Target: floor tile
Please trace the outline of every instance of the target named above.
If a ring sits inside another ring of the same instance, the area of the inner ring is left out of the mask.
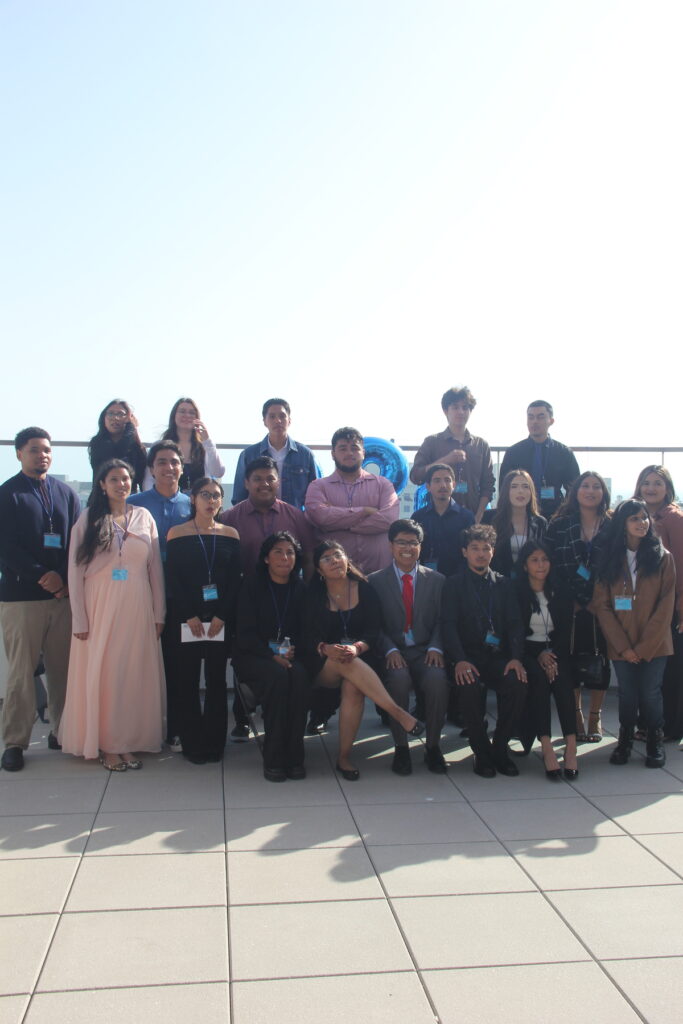
[[[32,992],[48,949],[49,943],[58,919],[55,914],[19,917],[0,917],[0,949],[6,952],[0,958],[0,995],[11,995]],[[21,955],[10,956],[6,953],[12,949]]]
[[[683,792],[683,782],[666,771],[656,770],[643,770],[642,763],[631,763],[622,767],[606,764],[602,770],[592,771],[587,768],[572,785],[576,791],[589,797],[602,796],[679,793]]]
[[[365,850],[357,847],[309,850],[254,852],[236,852],[228,854],[228,874],[231,905],[258,903],[298,903],[321,900],[344,900],[382,898],[383,894],[371,862]]]
[[[564,784],[555,784],[550,790],[550,784],[545,777],[542,763],[534,757],[533,761],[515,758],[514,763],[520,770],[520,776],[512,778],[499,775],[492,779],[485,779],[474,774],[470,768],[467,772],[451,773],[450,777],[466,798],[473,803],[484,801],[523,800],[547,798],[551,791],[553,799],[570,798],[576,796],[570,785]]]
[[[638,836],[638,842],[658,857],[683,880],[683,833],[676,834],[652,835],[644,835]]]
[[[226,774],[226,785],[225,804],[227,808],[252,808],[263,807],[335,805],[345,804],[344,796],[336,779],[331,776],[328,769],[319,775],[310,773],[305,780],[295,782],[290,780],[279,784],[270,783],[263,778],[262,763],[253,775],[245,779],[232,779]]]
[[[658,956],[683,956],[683,930],[680,925],[683,914],[683,883],[674,886],[642,887],[603,890],[581,890],[573,892],[552,892],[547,895],[549,899],[598,959]]]
[[[104,773],[74,778],[52,777],[31,779],[23,776],[7,778],[8,772],[1,772],[0,777],[0,816],[20,815],[27,812],[34,815],[45,815],[79,813],[98,810],[108,780],[102,777]]]
[[[536,893],[514,893],[510,894],[447,896],[427,898],[393,899],[393,905],[420,969],[484,966],[588,959],[588,955],[541,895]]]
[[[633,959],[621,961],[606,960],[603,964],[604,968],[632,1001],[648,1024],[680,1024],[681,1016],[681,979],[683,979],[683,958],[656,958],[643,960]]]
[[[493,840],[493,835],[477,814],[464,802],[448,803],[408,804],[378,804],[370,806],[355,805],[352,811],[361,834],[369,846],[453,842],[471,842]]]
[[[0,860],[9,858],[52,857],[70,856],[83,853],[94,818],[94,814],[38,815],[27,814],[13,817],[0,815]]]
[[[113,853],[187,853],[220,850],[224,848],[224,826],[223,811],[217,809],[207,810],[160,811],[99,814],[86,850],[87,855],[101,855]]]
[[[402,973],[352,975],[317,978],[303,978],[256,982],[238,982],[233,985],[233,1008],[235,1024],[265,1024],[273,1019],[273,1007],[277,1007],[277,1024],[348,1024],[353,1021],[374,1024],[434,1024],[434,1016],[416,972],[411,971]]]
[[[622,834],[622,830],[582,798],[574,797],[568,799],[542,799],[530,801],[519,801],[512,799],[505,802],[478,802],[473,806],[497,837],[504,840],[585,837]]]
[[[536,891],[534,885],[498,842],[477,842],[429,845],[373,846],[370,852],[371,858],[390,897],[445,895],[449,894]]]
[[[29,994],[17,996],[0,996],[0,1024],[22,1024],[29,998]]]
[[[546,1024],[560,1015],[559,1008],[577,1006],[577,995],[590,996],[590,1002],[595,1008],[594,1015],[599,1024],[636,1024],[640,1019],[595,963],[586,962],[546,964],[425,972],[423,978],[438,1010],[441,1024],[488,1024],[504,1020],[506,1024]]]
[[[229,1000],[227,983],[219,982],[208,984],[163,985],[151,987],[119,988],[70,992],[39,993],[34,996],[24,1024],[92,1024],[96,1021],[166,1024],[181,1021],[185,1024],[211,1024],[229,1021]]]
[[[678,743],[666,743],[665,750],[667,755],[666,772],[679,780],[683,780],[683,750],[681,750]],[[654,769],[647,774],[655,774]]]
[[[604,797],[594,797],[593,802],[627,832],[634,835],[657,833],[683,833],[683,794],[654,795],[648,795]]]
[[[61,919],[38,986],[39,991],[163,984],[176,982],[179,977],[188,982],[211,981],[226,981],[228,976],[226,913],[223,908],[193,908],[180,910],[144,910],[65,914]]]
[[[226,830],[228,850],[250,850],[305,849],[327,847],[343,847],[359,845],[360,841],[354,820],[345,805],[328,806],[263,808],[230,808],[226,813]]]
[[[629,836],[602,836],[589,839],[558,839],[535,841],[514,841],[506,843],[509,849],[542,890],[602,888],[625,886],[670,884],[682,881],[676,874],[666,868]]]
[[[0,915],[17,915],[26,914],[59,913],[65,901],[72,881],[80,861],[78,857],[49,858],[44,859],[34,858],[0,860]]]
[[[409,803],[460,802],[464,799],[462,795],[450,781],[448,776],[438,775],[417,769],[417,763],[412,775],[405,777],[398,777],[389,770],[389,760],[386,772],[364,772],[360,761],[361,778],[355,782],[349,782],[339,778],[345,796],[351,806],[399,804]]]
[[[207,853],[89,857],[83,859],[66,907],[67,912],[102,910],[121,910],[143,908],[218,906],[226,904],[225,858],[223,852]]]
[[[390,910],[383,900],[333,902],[236,907],[230,910],[232,971],[234,980],[338,974],[341,968],[347,973],[363,973],[369,970],[383,972],[412,969],[412,963]]]
[[[208,766],[200,766],[201,776],[187,772],[183,774],[177,772],[171,773],[136,771],[114,774],[100,808],[101,813],[126,812],[153,810],[157,811],[190,809],[199,810],[223,807],[223,784],[221,775],[214,765]]]

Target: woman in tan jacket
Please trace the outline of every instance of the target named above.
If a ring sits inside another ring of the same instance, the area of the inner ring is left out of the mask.
[[[618,743],[609,761],[614,764],[625,764],[630,756],[639,707],[644,715],[647,729],[646,766],[655,768],[664,766],[662,682],[666,659],[673,651],[670,626],[675,597],[675,571],[673,558],[653,531],[646,505],[639,500],[629,499],[618,506],[610,523],[603,550],[591,607],[607,640],[608,656],[612,661],[618,681],[620,729]]]

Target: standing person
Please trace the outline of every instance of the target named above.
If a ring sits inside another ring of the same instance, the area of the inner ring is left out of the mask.
[[[575,689],[577,742],[599,743],[602,739],[601,710],[610,679],[610,669],[606,654],[606,643],[595,617],[588,606],[592,598],[600,549],[609,519],[610,494],[603,478],[595,471],[585,471],[574,481],[565,500],[550,521],[545,539],[551,549],[554,568],[559,584],[568,589],[574,600],[574,619],[572,632],[570,661]],[[582,702],[582,688],[590,692],[588,727],[586,731]]]
[[[644,501],[655,532],[659,535],[665,548],[672,553],[676,570],[676,604],[672,624],[673,655],[667,660],[662,685],[665,739],[681,740],[683,735],[683,510],[674,502],[675,489],[671,475],[666,467],[659,465],[650,465],[643,469],[638,478],[634,497]]]
[[[620,730],[617,745],[610,758],[611,764],[624,765],[630,756],[638,710],[644,715],[647,729],[645,766],[655,768],[664,766],[662,680],[667,656],[673,653],[671,623],[675,601],[675,570],[673,556],[666,550],[652,528],[646,505],[636,499],[627,499],[616,508],[605,539],[592,606],[607,640],[608,650],[618,681]]]
[[[303,603],[305,587],[300,577],[301,550],[297,540],[288,531],[280,531],[263,540],[257,569],[243,584],[239,597],[233,666],[240,679],[252,689],[263,709],[264,732],[264,778],[271,782],[305,779],[304,752],[304,735],[309,679],[301,657],[303,649]]]
[[[332,474],[309,484],[305,499],[306,516],[322,536],[338,541],[350,560],[366,575],[388,565],[392,557],[386,543],[386,535],[389,527],[399,516],[399,504],[395,489],[389,480],[362,470],[365,455],[363,437],[355,428],[343,427],[334,432],[331,443],[331,453],[336,468]]]
[[[14,444],[21,471],[3,483],[0,489],[0,617],[8,666],[2,722],[5,749],[1,759],[2,767],[8,771],[20,771],[24,765],[23,751],[28,748],[36,713],[34,673],[42,651],[46,670],[51,730],[48,739],[49,749],[60,749],[57,736],[66,690],[71,624],[67,579],[68,555],[71,531],[81,509],[75,491],[48,474],[53,459],[49,432],[37,427],[29,427],[16,434]]]
[[[64,752],[87,758],[100,758],[105,770],[118,772],[143,767],[135,752],[160,750],[163,733],[164,693],[163,669],[158,640],[164,625],[165,609],[163,574],[155,522],[147,510],[126,504],[131,488],[131,468],[120,459],[106,461],[98,470],[89,507],[82,514],[73,530],[69,567],[69,583],[73,612],[73,625],[67,694],[58,736]]]
[[[152,487],[127,499],[129,504],[147,509],[153,517],[157,527],[162,564],[166,559],[167,534],[171,528],[184,522],[190,517],[191,509],[189,497],[180,491],[179,484],[183,467],[182,455],[179,447],[174,441],[160,441],[151,446],[148,455],[148,465],[153,481]],[[165,672],[167,699],[167,730],[166,741],[171,750],[181,753],[182,747],[179,736],[178,688],[178,671],[179,639],[176,630],[166,626],[161,636],[161,642]]]
[[[336,764],[337,770],[347,782],[357,780],[360,774],[350,760],[351,750],[361,722],[366,696],[399,722],[408,735],[419,736],[424,732],[424,725],[402,708],[390,697],[373,667],[377,663],[381,616],[379,602],[375,592],[363,575],[353,564],[337,541],[327,539],[315,548],[314,563],[317,572],[308,589],[305,606],[306,644],[306,664],[314,686],[342,690],[339,717],[339,750]]]
[[[456,684],[459,688],[461,707],[474,757],[473,771],[484,778],[494,777],[497,771],[506,776],[516,776],[520,773],[509,757],[508,745],[524,702],[527,675],[521,660],[523,647],[522,622],[513,583],[490,569],[496,542],[495,532],[491,526],[475,525],[465,531],[463,537],[463,554],[467,563],[463,573],[449,578],[444,585],[441,607],[441,631],[446,657],[450,661]],[[483,719],[480,688],[482,686],[496,690],[498,714],[493,742],[489,741]]]
[[[518,574],[517,566],[521,550],[529,540],[542,540],[548,523],[539,513],[535,485],[529,474],[523,470],[514,470],[503,477],[497,508],[492,522],[497,538],[496,547],[492,567],[495,571],[514,579]]]
[[[572,597],[552,582],[550,548],[541,541],[531,539],[520,550],[518,563],[517,589],[525,632],[524,663],[528,673],[528,706],[535,732],[541,744],[546,776],[551,781],[560,781],[562,773],[551,740],[551,693],[554,698],[565,743],[564,777],[571,781],[578,777],[577,750],[573,687],[569,659],[569,646],[573,613]]]
[[[281,398],[270,398],[263,404],[262,417],[268,433],[261,442],[249,446],[241,452],[236,468],[232,500],[234,506],[249,496],[245,484],[245,469],[252,461],[260,456],[269,456],[276,462],[280,484],[279,497],[285,502],[298,508],[303,509],[307,487],[318,475],[313,452],[301,442],[294,441],[288,433],[291,422],[291,411],[289,403]]]
[[[470,433],[466,426],[477,401],[468,387],[454,387],[448,389],[442,397],[441,404],[448,423],[446,430],[425,438],[416,455],[409,477],[418,486],[425,481],[427,470],[436,463],[444,463],[453,467],[456,475],[455,497],[458,502],[471,511],[477,523],[481,521],[484,512],[495,491],[495,485],[490,448],[485,440]]]
[[[175,631],[178,642],[178,729],[184,757],[194,764],[219,761],[223,755],[227,730],[227,694],[226,671],[234,625],[236,599],[241,577],[240,568],[239,535],[234,529],[217,521],[224,494],[222,486],[212,478],[204,476],[193,482],[190,494],[192,510],[190,520],[173,527],[168,533],[166,571],[169,598],[167,628]],[[202,660],[205,668],[206,694],[202,711],[199,689]],[[186,625],[195,641],[181,642],[181,624]]]
[[[133,471],[132,493],[143,489],[147,462],[146,450],[139,437],[137,420],[130,405],[122,399],[113,399],[100,413],[98,421],[98,431],[90,440],[88,450],[89,459],[95,477],[99,468],[104,462],[114,458],[121,459],[131,466]]]
[[[423,533],[419,524],[411,520],[399,519],[389,527],[388,539],[392,555],[392,565],[369,576],[368,581],[375,590],[380,602],[382,627],[378,647],[385,663],[380,675],[388,693],[399,706],[407,710],[411,687],[422,696],[422,705],[425,709],[426,735],[425,762],[429,771],[439,774],[445,773],[448,767],[440,747],[441,732],[445,720],[450,686],[446,673],[439,624],[440,602],[444,579],[441,574],[418,564]],[[394,718],[390,723],[395,745],[392,772],[405,776],[413,772],[406,732]]]
[[[171,410],[168,427],[162,436],[162,440],[169,440],[178,444],[183,458],[184,467],[180,483],[180,490],[187,493],[195,480],[206,475],[216,478],[223,477],[225,468],[219,457],[215,443],[210,438],[207,427],[201,418],[197,404],[190,398],[184,397],[178,399]]]
[[[548,520],[556,511],[580,472],[577,461],[571,449],[550,437],[549,430],[554,422],[552,405],[543,399],[531,402],[527,409],[527,422],[529,437],[513,445],[506,451],[500,469],[499,479],[503,479],[511,470],[524,469],[532,476],[539,502],[541,514]]]
[[[444,463],[433,463],[425,473],[425,483],[429,496],[428,504],[413,512],[413,520],[423,528],[424,536],[420,556],[421,563],[447,577],[462,569],[465,563],[462,554],[461,535],[463,530],[474,524],[474,516],[470,511],[457,503],[453,496],[456,484],[455,469]]]

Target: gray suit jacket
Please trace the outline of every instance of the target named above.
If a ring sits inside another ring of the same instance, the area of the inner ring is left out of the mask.
[[[413,615],[413,635],[416,646],[427,650],[430,646],[443,651],[440,630],[440,603],[442,590],[445,579],[442,574],[418,564],[414,590]],[[375,590],[380,600],[382,615],[382,629],[379,646],[383,657],[391,649],[396,648],[402,652],[406,649],[404,637],[405,613],[401,589],[392,561],[390,566],[369,575],[368,580]]]

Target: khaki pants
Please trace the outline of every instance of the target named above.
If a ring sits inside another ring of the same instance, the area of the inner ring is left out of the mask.
[[[27,750],[36,714],[34,673],[42,651],[47,675],[48,711],[52,732],[57,732],[65,700],[71,635],[71,612],[68,600],[51,598],[46,600],[23,602],[0,602],[0,618],[8,667],[7,689],[3,710],[3,736],[5,747],[19,747]]]

